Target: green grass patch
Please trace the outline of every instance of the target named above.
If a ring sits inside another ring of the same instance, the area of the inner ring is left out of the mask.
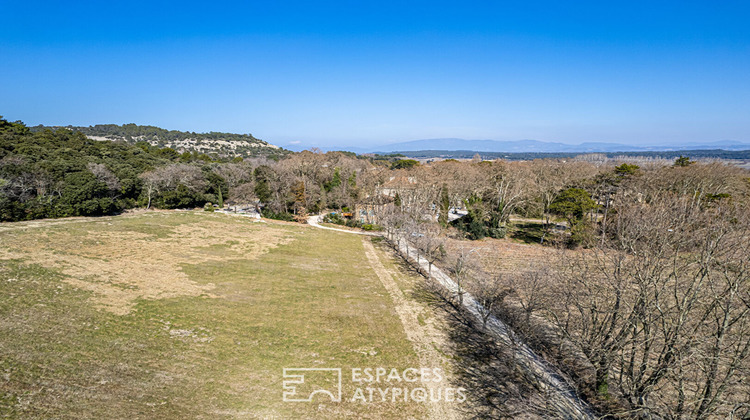
[[[303,226],[259,223],[249,225],[247,220],[206,212],[173,212],[93,219],[81,222],[2,232],[0,242],[11,249],[20,240],[72,244],[66,252],[140,265],[143,260],[129,260],[133,246],[163,239],[182,240],[175,230],[188,224],[221,223],[229,231],[243,228],[261,235],[275,233],[294,237],[260,254],[245,257],[234,248],[245,244],[235,238],[220,244],[168,243],[205,254],[203,261],[187,256],[175,264],[193,283],[215,286],[203,295],[139,299],[131,312],[121,316],[94,306],[96,292],[79,289],[69,282],[75,277],[50,266],[30,262],[33,258],[0,259],[0,417],[65,418],[391,418],[424,417],[424,407],[417,403],[334,403],[321,399],[311,403],[286,403],[282,401],[282,368],[331,367],[344,369],[344,395],[351,395],[353,386],[345,378],[350,367],[419,367],[418,360],[404,333],[390,299],[368,264],[360,237]],[[120,250],[109,255],[100,255],[103,234],[142,234],[138,242],[123,241]]]

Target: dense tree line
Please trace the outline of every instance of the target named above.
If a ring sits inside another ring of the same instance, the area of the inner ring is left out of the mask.
[[[256,207],[269,217],[290,220],[329,208],[351,207],[371,189],[376,165],[351,153],[341,152],[318,153],[302,152],[278,161],[265,158],[219,158],[194,151],[179,153],[175,149],[155,146],[143,141],[132,144],[91,140],[81,132],[64,128],[57,129],[31,130],[20,122],[9,122],[0,117],[0,221],[11,221],[50,217],[87,216],[110,214],[136,207],[171,209],[203,207],[208,202],[222,206],[225,202]]]
[[[148,205],[150,199],[156,207],[167,208],[196,207],[210,201],[217,202],[220,191],[226,194],[227,186],[218,168],[228,164],[199,153],[177,153],[174,149],[154,147],[142,142],[136,145],[91,140],[79,132],[63,129],[32,132],[22,122],[9,122],[0,117],[0,221],[11,221],[50,217],[92,216],[116,213],[125,209]]]
[[[30,127],[30,131],[35,132],[43,131],[47,129],[62,128],[67,128],[73,131],[77,131],[89,136],[104,136],[121,137],[134,142],[140,140],[160,140],[215,139],[249,141],[262,143],[263,141],[252,136],[252,134],[239,134],[215,132],[205,133],[186,132],[174,130],[168,130],[153,126],[131,124],[122,125],[110,124],[99,124],[87,127],[79,126],[53,127],[38,126]]]

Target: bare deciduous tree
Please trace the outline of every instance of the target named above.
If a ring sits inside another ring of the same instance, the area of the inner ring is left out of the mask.
[[[471,271],[471,280],[468,289],[475,299],[476,305],[476,309],[482,320],[483,324],[483,328],[486,328],[489,318],[496,313],[498,305],[502,304],[506,296],[512,292],[512,290],[503,279],[501,275],[493,275],[481,269],[476,269]]]
[[[550,287],[549,307],[543,310],[569,341],[575,343],[596,369],[595,392],[602,396],[619,395],[631,412],[644,416],[667,414],[682,418],[704,418],[714,415],[725,415],[734,403],[723,398],[734,390],[747,392],[748,388],[735,374],[740,370],[747,369],[750,349],[750,325],[747,300],[750,284],[747,209],[738,209],[726,202],[706,207],[693,206],[693,196],[663,195],[647,204],[637,203],[621,204],[613,224],[610,243],[595,250],[566,253],[558,283]]]
[[[479,269],[476,257],[477,248],[469,248],[462,246],[453,254],[449,256],[448,271],[456,284],[457,288],[456,293],[461,306],[463,303],[463,297],[465,293],[466,284],[472,272]]]
[[[418,238],[416,246],[427,262],[428,264],[428,277],[432,277],[432,267],[437,260],[445,255],[444,243],[445,244],[444,239],[438,236],[439,232],[434,229],[431,231],[426,229],[422,237]]]
[[[150,208],[153,197],[160,192],[173,190],[182,185],[191,191],[196,192],[203,191],[208,184],[200,168],[196,166],[184,164],[174,164],[168,166],[160,167],[151,171],[146,172],[140,175],[144,183],[144,191],[148,199],[147,209]]]
[[[120,182],[118,178],[103,164],[99,164],[91,162],[87,164],[87,168],[90,172],[94,174],[98,180],[106,185],[108,189],[112,191],[116,191],[120,189]]]

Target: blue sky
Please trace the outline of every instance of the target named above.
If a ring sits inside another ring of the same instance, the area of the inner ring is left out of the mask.
[[[114,2],[2,0],[3,21],[0,25],[0,115],[32,125],[83,125],[132,122],[188,131],[249,132],[272,143],[334,146],[380,144],[417,139],[451,137],[506,140],[531,139],[569,143],[592,141],[651,144],[725,140],[750,141],[750,1],[633,1],[611,2],[515,1],[511,2],[365,1]]]

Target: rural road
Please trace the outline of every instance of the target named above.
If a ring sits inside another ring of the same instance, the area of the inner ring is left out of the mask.
[[[580,399],[574,389],[566,381],[561,373],[538,355],[529,347],[502,321],[492,315],[487,322],[487,329],[503,343],[514,349],[517,363],[533,376],[546,394],[549,404],[557,410],[560,418],[571,419],[594,419],[598,417],[587,404]],[[432,277],[451,293],[457,294],[460,290],[452,278],[439,268],[433,265],[431,269]],[[426,272],[429,270],[428,263],[424,257],[420,256],[414,247],[407,247],[404,241],[399,241],[401,253]],[[482,306],[474,297],[463,291],[463,306],[481,322]],[[311,216],[308,220],[309,224],[318,228],[343,232],[347,233],[374,236],[383,236],[378,233],[366,232],[361,232],[332,228],[319,225],[320,216]]]

